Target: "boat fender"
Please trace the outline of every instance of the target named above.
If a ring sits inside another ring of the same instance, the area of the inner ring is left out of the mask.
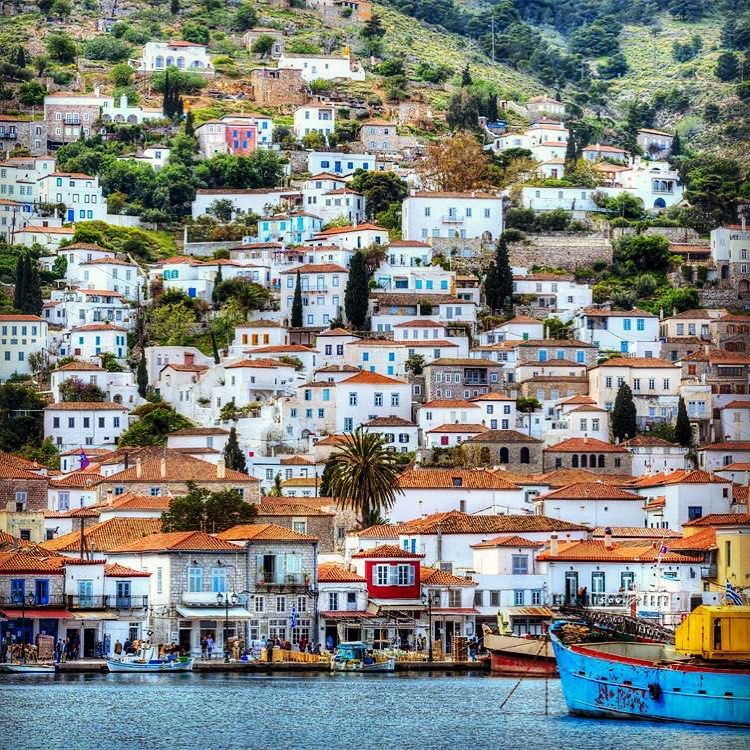
[[[650,683],[648,686],[649,693],[652,699],[656,700],[660,699],[662,694],[662,690],[659,684],[655,683]]]

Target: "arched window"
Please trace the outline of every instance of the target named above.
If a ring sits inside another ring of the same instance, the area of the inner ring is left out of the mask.
[[[522,447],[520,451],[520,463],[525,464],[530,464],[530,452],[528,447]]]
[[[160,55],[155,57],[154,63],[154,67],[157,68],[163,68],[164,66],[164,60],[163,56]]]
[[[507,447],[504,447],[500,449],[499,455],[500,463],[505,464],[509,463],[509,451]]]
[[[586,454],[581,454],[580,459],[580,465],[583,469],[588,467],[588,458]]]
[[[573,468],[578,468],[579,464],[578,454],[573,454],[571,464]]]
[[[595,468],[597,464],[597,458],[595,454],[591,454],[590,456],[589,463],[590,468]]]
[[[598,459],[598,467],[600,468],[604,468],[605,466],[605,458],[604,454],[599,454]]]

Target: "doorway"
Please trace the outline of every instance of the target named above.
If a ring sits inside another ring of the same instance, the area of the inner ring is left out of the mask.
[[[82,656],[89,658],[95,656],[96,648],[96,636],[97,632],[96,628],[84,628],[83,647],[83,651]]]
[[[577,599],[578,585],[578,572],[565,572],[565,603],[568,604],[576,603]]]

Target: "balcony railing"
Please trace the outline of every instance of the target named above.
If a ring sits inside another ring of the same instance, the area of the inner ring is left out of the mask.
[[[30,602],[29,591],[26,595],[25,607],[36,609],[46,607],[60,607],[65,606],[65,598],[63,595],[39,597]],[[4,594],[0,594],[0,606],[4,606],[21,609],[22,605],[20,600],[13,597],[8,593]]]
[[[5,139],[15,139],[18,137],[16,132],[14,131],[10,131],[6,132],[0,132],[0,138]]]
[[[114,595],[92,596],[69,595],[65,597],[65,605],[67,609],[74,610],[91,610],[124,609],[128,610],[143,609],[148,608],[148,596],[144,595],[138,596],[120,596]]]
[[[462,224],[464,220],[462,217],[448,214],[442,216],[442,222],[450,224]]]
[[[268,586],[301,586],[305,585],[305,580],[303,574],[287,573],[284,574],[267,571],[258,571],[257,583],[259,587]]]

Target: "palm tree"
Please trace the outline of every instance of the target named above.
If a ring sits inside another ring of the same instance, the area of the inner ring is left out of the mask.
[[[386,450],[384,437],[376,433],[369,433],[359,428],[356,432],[346,434],[339,449],[332,453],[328,461],[330,468],[329,488],[331,496],[342,505],[356,511],[362,519],[362,529],[380,521],[382,513],[391,509],[395,503],[396,494],[403,494],[398,484],[398,467],[395,454]]]

